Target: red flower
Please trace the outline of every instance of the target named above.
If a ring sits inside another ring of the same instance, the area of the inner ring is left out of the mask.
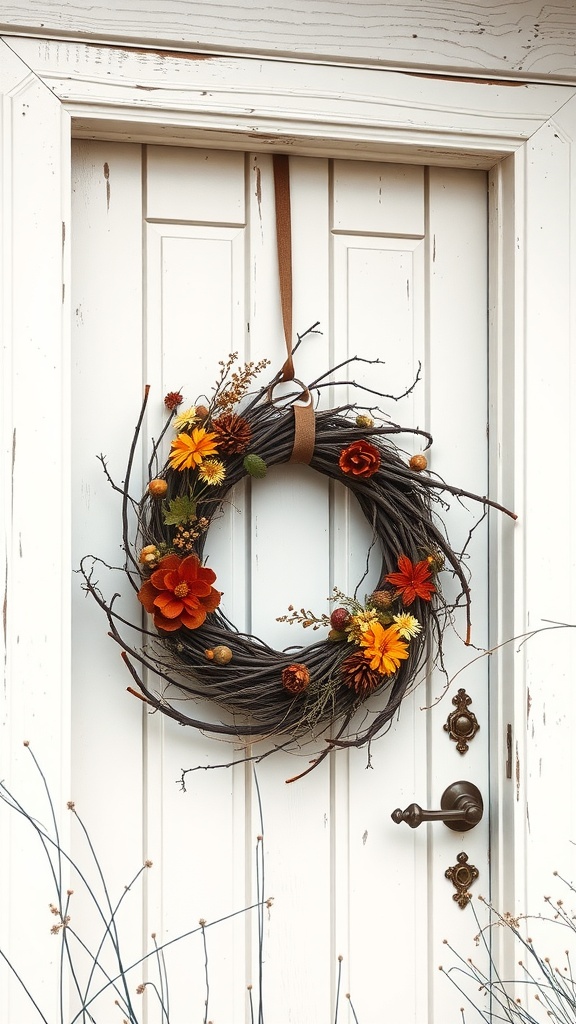
[[[182,559],[177,555],[173,554],[164,557],[158,564],[157,568],[139,590],[138,597],[146,610],[154,616],[154,623],[157,628],[169,632],[177,630],[182,626],[195,629],[202,625],[206,618],[207,613],[212,611],[220,604],[221,594],[211,586],[217,577],[212,570],[201,566],[199,558],[194,553]]]
[[[164,403],[166,407],[169,411],[172,411],[178,407],[183,401],[183,395],[179,392],[169,392],[164,399]]]
[[[379,450],[368,441],[360,439],[351,444],[341,452],[339,459],[340,469],[346,474],[364,478],[368,478],[378,471],[381,459]]]
[[[398,559],[398,572],[390,573],[385,576],[386,581],[394,585],[399,593],[405,606],[410,606],[417,597],[427,601],[431,601],[431,594],[435,592],[435,586],[431,581],[430,567],[427,558],[415,564],[406,556],[402,555]]]

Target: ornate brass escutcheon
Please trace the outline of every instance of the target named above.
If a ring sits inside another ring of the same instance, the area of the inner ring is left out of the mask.
[[[479,871],[475,866],[467,863],[468,857],[466,853],[462,852],[457,856],[458,864],[448,868],[445,872],[445,877],[452,882],[457,891],[452,897],[459,905],[461,909],[465,908],[472,898],[472,894],[468,891],[471,885],[476,881],[479,876]]]
[[[480,727],[474,713],[468,709],[472,701],[464,689],[460,688],[452,701],[457,709],[450,713],[444,726],[444,730],[448,732],[451,739],[456,742],[456,749],[463,755],[469,748],[469,742],[474,738]]]

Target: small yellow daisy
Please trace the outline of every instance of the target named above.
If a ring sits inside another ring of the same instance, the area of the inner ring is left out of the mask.
[[[413,616],[406,613],[394,615],[393,620],[400,636],[408,639],[417,636],[421,631],[422,627],[418,620]]]
[[[224,480],[226,473],[225,466],[221,461],[214,459],[205,459],[200,466],[198,470],[198,477],[204,482],[209,485],[215,485],[219,484]]]
[[[197,417],[196,407],[190,407],[174,418],[173,422],[173,426],[176,432],[182,432],[195,424]]]

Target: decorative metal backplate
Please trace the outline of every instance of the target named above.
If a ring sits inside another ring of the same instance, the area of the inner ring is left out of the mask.
[[[452,897],[459,905],[461,909],[465,909],[473,895],[468,891],[471,885],[476,881],[479,876],[479,871],[475,866],[467,864],[468,856],[466,853],[462,852],[457,857],[458,864],[448,868],[445,872],[445,877],[452,882],[457,891]]]
[[[475,714],[468,709],[472,701],[464,689],[460,688],[452,701],[457,709],[450,713],[444,726],[444,730],[448,732],[451,739],[456,742],[456,749],[463,755],[469,748],[469,744],[480,728]]]

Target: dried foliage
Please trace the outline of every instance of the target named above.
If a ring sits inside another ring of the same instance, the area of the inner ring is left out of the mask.
[[[488,909],[491,923],[481,927],[475,907],[471,904],[478,931],[475,942],[481,953],[481,957],[463,957],[447,940],[443,940],[456,962],[448,968],[440,968],[464,998],[470,1010],[470,1016],[461,1008],[462,1024],[473,1018],[491,1024],[502,1022],[509,1024],[572,1024],[576,1019],[576,982],[573,971],[574,940],[576,936],[576,916],[563,900],[545,896],[546,914],[530,915],[499,911],[481,897],[477,897]],[[504,976],[493,954],[492,931],[502,928],[512,947],[514,958],[513,976]],[[554,876],[560,880],[572,900],[576,892],[574,885],[555,871]]]

